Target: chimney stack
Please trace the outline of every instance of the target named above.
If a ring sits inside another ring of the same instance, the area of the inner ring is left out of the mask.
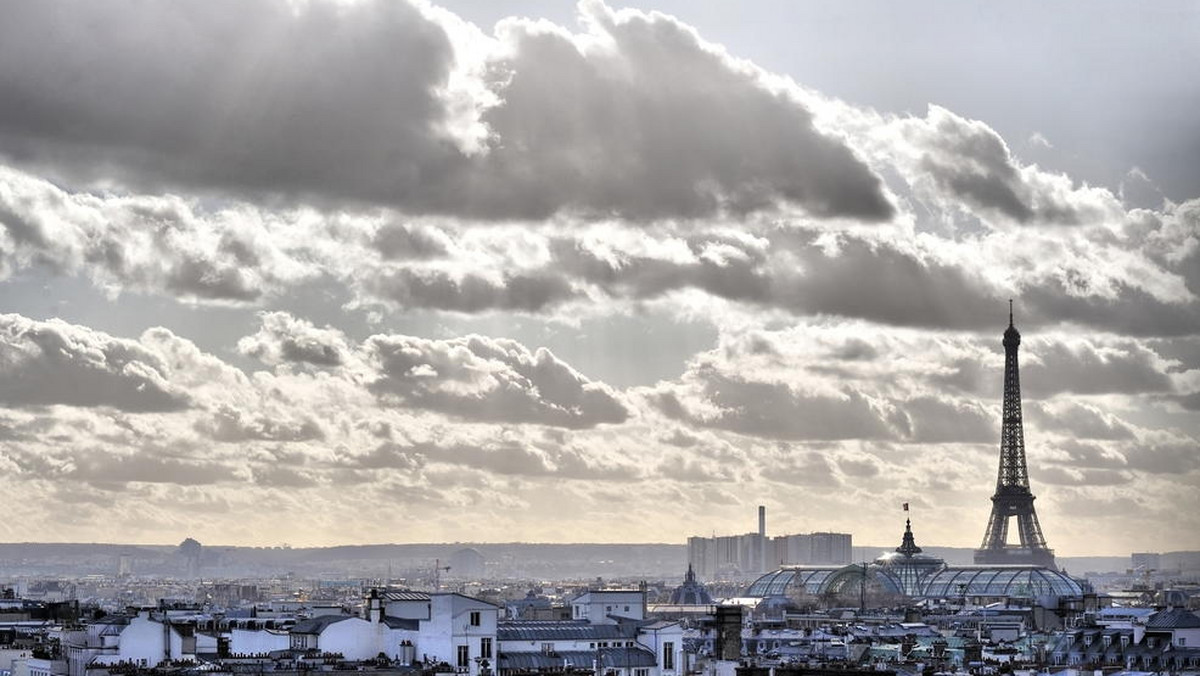
[[[766,521],[766,507],[761,504],[758,508],[758,533],[760,538],[759,567],[761,572],[767,572],[769,568],[767,558]]]

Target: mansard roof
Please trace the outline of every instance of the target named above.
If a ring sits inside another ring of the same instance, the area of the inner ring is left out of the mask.
[[[518,621],[501,621],[497,627],[497,638],[502,641],[603,640],[634,638],[637,633],[637,624],[594,624],[584,621]]]
[[[1173,609],[1162,611],[1154,615],[1146,624],[1146,628],[1161,629],[1169,629],[1200,628],[1200,617],[1194,613],[1184,609]]]

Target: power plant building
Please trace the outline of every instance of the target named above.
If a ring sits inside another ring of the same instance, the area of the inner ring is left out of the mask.
[[[852,536],[846,533],[819,532],[768,537],[765,531],[765,509],[759,508],[759,532],[736,535],[706,537],[696,536],[688,538],[688,564],[702,580],[762,573],[783,565],[826,565],[839,566],[852,563]]]

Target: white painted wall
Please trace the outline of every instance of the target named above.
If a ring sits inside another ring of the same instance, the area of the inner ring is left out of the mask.
[[[572,600],[572,619],[586,620],[594,624],[616,624],[609,616],[615,616],[640,620],[644,618],[644,593],[639,591],[601,591],[586,592]]]
[[[149,618],[149,611],[143,611],[134,617],[121,633],[117,657],[121,661],[126,661],[151,667],[155,666],[167,657],[167,639],[165,625]]]
[[[258,630],[235,629],[230,632],[230,644],[229,649],[232,654],[249,655],[264,654],[272,651],[289,649],[290,639],[288,631],[262,629]]]

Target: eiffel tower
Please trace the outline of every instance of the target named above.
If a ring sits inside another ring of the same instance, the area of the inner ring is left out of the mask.
[[[1012,304],[1010,299],[1010,323],[1003,336],[1005,355],[1003,406],[999,471],[995,494],[991,498],[993,507],[981,548],[974,552],[975,564],[1013,564],[1036,565],[1055,569],[1053,550],[1048,548],[1033,506],[1035,498],[1030,490],[1024,445],[1018,358],[1020,335],[1013,323]],[[1016,517],[1020,544],[1008,545],[1009,519]]]

